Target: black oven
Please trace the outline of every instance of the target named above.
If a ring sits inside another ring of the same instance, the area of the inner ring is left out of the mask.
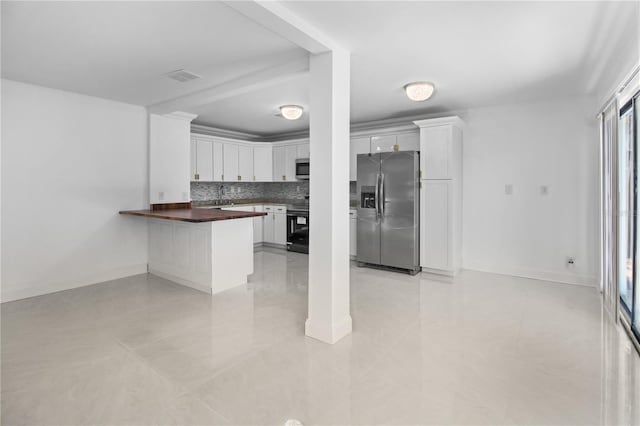
[[[287,250],[302,253],[308,253],[309,241],[309,214],[308,210],[299,210],[287,210]]]

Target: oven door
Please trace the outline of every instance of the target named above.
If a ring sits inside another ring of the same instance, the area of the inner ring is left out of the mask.
[[[308,213],[295,213],[287,215],[287,250],[308,253],[309,237],[309,218]]]

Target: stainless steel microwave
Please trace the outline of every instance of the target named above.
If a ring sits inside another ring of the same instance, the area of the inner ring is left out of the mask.
[[[295,168],[296,174],[296,178],[300,180],[308,180],[309,178],[310,167],[309,164],[309,158],[302,158],[300,159],[296,159]]]

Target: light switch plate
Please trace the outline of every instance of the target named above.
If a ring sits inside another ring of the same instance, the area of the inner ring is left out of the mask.
[[[506,184],[504,190],[506,195],[512,195],[513,193],[513,185],[511,184]]]

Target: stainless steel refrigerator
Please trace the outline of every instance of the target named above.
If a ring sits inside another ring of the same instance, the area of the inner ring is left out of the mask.
[[[408,272],[414,274],[420,270],[419,261],[419,153],[415,151],[398,151],[372,154],[360,154],[357,158],[357,194],[359,199],[357,226],[357,261],[360,266],[371,265],[404,269]]]

